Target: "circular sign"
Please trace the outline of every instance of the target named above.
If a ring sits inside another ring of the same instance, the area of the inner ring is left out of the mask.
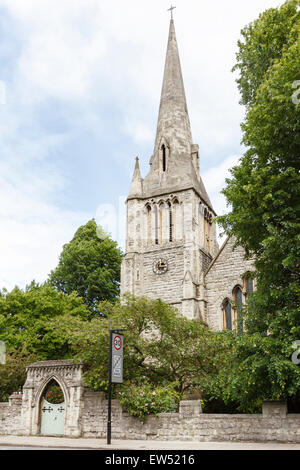
[[[113,344],[114,348],[118,351],[119,350],[122,348],[122,338],[119,336],[115,336],[113,340]]]

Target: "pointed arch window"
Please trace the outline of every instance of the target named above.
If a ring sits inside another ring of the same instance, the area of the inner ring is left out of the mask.
[[[247,312],[252,309],[251,304],[252,301],[251,296],[252,295],[254,288],[254,283],[253,278],[251,275],[251,273],[247,273],[243,279],[244,287],[245,298],[246,304],[246,308]]]
[[[148,204],[146,207],[146,241],[147,245],[151,243],[151,206]]]
[[[234,303],[235,305],[234,310],[234,314],[236,326],[238,333],[242,333],[243,331],[243,321],[242,317],[243,299],[242,290],[240,286],[236,286],[233,291]]]
[[[223,303],[223,325],[224,329],[232,330],[232,311],[231,304],[228,298]]]
[[[159,245],[159,227],[158,212],[158,208],[156,204],[155,207],[155,244]]]
[[[176,197],[173,201],[173,211],[172,215],[173,233],[172,235],[173,241],[179,240],[180,238],[180,222],[181,224],[179,213],[179,208],[180,208],[178,199]]]
[[[244,289],[246,293],[246,301],[250,300],[249,299],[249,295],[253,293],[253,280],[249,272],[244,278],[243,280],[244,282]]]
[[[163,243],[164,239],[164,216],[165,206],[164,202],[160,202],[159,205],[159,242],[162,243]]]
[[[169,216],[169,241],[172,242],[173,240],[173,221],[172,206],[170,202],[168,202]]]

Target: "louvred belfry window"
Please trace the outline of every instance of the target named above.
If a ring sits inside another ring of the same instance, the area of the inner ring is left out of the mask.
[[[164,173],[166,170],[166,148],[164,144],[163,144],[161,148],[162,150],[162,169]]]
[[[173,222],[172,211],[172,207],[171,203],[168,203],[169,209],[169,241],[172,242],[173,240]]]

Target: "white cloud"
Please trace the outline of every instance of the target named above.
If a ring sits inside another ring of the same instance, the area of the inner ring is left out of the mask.
[[[5,287],[10,289],[17,285],[23,288],[33,279],[43,283],[51,269],[55,268],[63,244],[70,240],[78,226],[90,219],[88,214],[63,210],[50,203],[46,202],[47,196],[53,191],[53,181],[44,179],[45,186],[42,188],[41,182],[37,177],[27,181],[27,185],[16,185],[16,176],[15,171],[7,167],[4,171],[3,165],[0,171],[0,199],[2,203],[0,207],[0,266],[0,288]]]
[[[19,92],[25,101],[34,101],[53,96],[63,99],[92,99],[93,95],[118,101],[124,112],[124,127],[135,142],[141,142],[141,127],[135,125],[136,121],[145,120],[142,126],[146,130],[154,113],[158,113],[158,107],[168,30],[169,4],[167,0],[155,0],[149,5],[137,0],[131,0],[130,4],[119,0],[112,2],[100,2],[96,0],[0,0],[0,5],[5,6],[13,17],[22,37],[22,44],[15,77]],[[230,144],[233,138],[239,140],[239,125],[242,115],[242,110],[238,103],[239,98],[231,69],[234,63],[237,42],[241,28],[267,7],[277,6],[277,0],[253,0],[246,2],[235,0],[226,3],[216,0],[204,4],[194,0],[187,5],[183,0],[178,0],[175,15],[176,28],[183,71],[195,140],[208,149],[212,143],[219,147]],[[141,108],[147,108],[142,114]]]
[[[8,103],[1,110],[0,173],[0,289],[4,287],[11,289],[16,285],[23,288],[34,279],[39,282],[45,281],[51,269],[55,268],[63,245],[70,240],[78,226],[90,219],[89,215],[78,211],[66,210],[58,206],[55,201],[60,193],[64,191],[68,184],[65,178],[51,162],[49,156],[52,150],[63,146],[66,141],[66,136],[53,134],[39,134],[37,139],[32,129],[33,121],[30,112],[24,118],[17,112],[18,108],[12,103]],[[21,131],[26,121],[28,135]]]
[[[142,122],[135,121],[135,118],[131,118],[133,119],[128,119],[125,123],[123,129],[128,135],[132,136],[133,141],[138,144],[148,143],[152,143],[154,138],[154,136],[153,129],[147,126]]]
[[[39,282],[45,281],[51,269],[56,267],[63,244],[68,242],[72,237],[76,229],[83,223],[87,222],[88,218],[85,214],[67,212],[63,212],[51,206],[45,204],[40,207],[41,212],[37,211],[36,207],[31,211],[26,210],[28,217],[1,217],[0,248],[1,267],[0,280],[0,288],[5,287],[10,290],[16,285],[23,288],[34,279]],[[44,214],[48,214],[47,220],[45,220]]]
[[[109,104],[123,121],[116,135],[116,142],[121,146],[125,135],[135,144],[148,146],[155,132],[154,119],[157,118],[169,22],[169,0],[154,0],[150,3],[133,0],[129,3],[119,0],[112,2],[93,0],[0,0],[0,7],[4,7],[11,18],[11,24],[18,42],[12,61],[10,78],[5,84],[5,104],[0,104],[0,284],[11,288],[16,283],[23,286],[34,278],[41,281],[55,265],[63,244],[71,238],[76,228],[93,216],[77,210],[76,205],[68,211],[57,204],[59,197],[70,183],[51,161],[51,153],[60,148],[83,127],[89,127],[98,134],[106,122]],[[228,167],[234,164],[237,157],[229,157],[217,165],[218,156],[239,151],[240,131],[239,126],[243,112],[238,103],[239,96],[230,70],[235,60],[236,45],[242,27],[254,19],[265,9],[278,4],[278,0],[227,1],[213,0],[206,2],[177,0],[174,17],[194,140],[201,148],[202,167],[209,168],[202,176],[215,209],[220,215],[226,208],[224,198],[219,194]],[[35,111],[37,107],[51,98],[75,104],[82,112],[67,117],[74,124],[70,135],[41,131]],[[127,155],[131,178],[132,155]],[[117,153],[124,160],[121,147]]]

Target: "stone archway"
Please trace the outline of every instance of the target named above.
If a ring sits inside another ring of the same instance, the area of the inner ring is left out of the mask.
[[[46,385],[43,393],[40,400],[40,435],[65,435],[65,416],[66,402],[64,394],[59,384],[55,378],[51,378]]]
[[[31,364],[27,368],[27,378],[23,388],[22,411],[22,421],[24,425],[25,434],[33,435],[37,435],[41,433],[41,404],[48,385],[53,381],[57,383],[61,389],[64,397],[64,418],[63,435],[70,436],[81,436],[81,426],[80,419],[83,406],[83,397],[84,387],[82,381],[82,364],[74,364],[72,360],[58,360],[56,361],[43,361]]]

